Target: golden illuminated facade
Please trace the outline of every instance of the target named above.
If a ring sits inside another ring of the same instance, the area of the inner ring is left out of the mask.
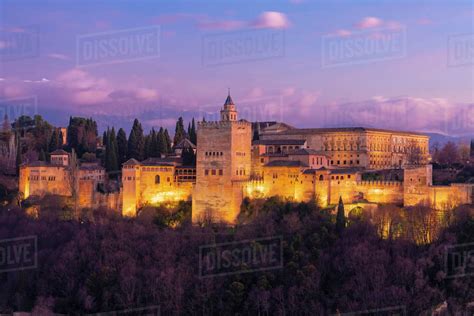
[[[197,142],[196,185],[193,193],[192,204],[192,218],[194,223],[208,220],[234,223],[240,210],[240,205],[243,198],[243,187],[249,181],[251,172],[251,140],[252,132],[251,123],[244,120],[238,120],[238,112],[229,94],[222,109],[220,121],[204,122],[199,122],[197,129]]]
[[[222,108],[220,121],[198,122],[197,139],[196,158],[196,167],[183,166],[180,157],[151,158],[140,162],[132,158],[123,164],[120,195],[121,203],[105,203],[114,206],[126,216],[136,216],[144,206],[192,199],[192,223],[208,221],[235,223],[244,197],[259,198],[279,196],[296,201],[310,201],[314,199],[323,207],[337,204],[340,196],[346,204],[392,203],[409,206],[421,203],[444,209],[461,204],[473,203],[474,184],[452,184],[448,186],[432,186],[432,172],[428,150],[429,138],[424,134],[363,128],[298,129],[283,123],[269,124],[258,132],[260,139],[252,141],[252,123],[238,119],[238,110],[229,94]],[[20,174],[20,190],[25,196],[51,194],[70,195],[67,185],[69,156],[65,151],[52,152],[50,164],[39,162],[22,166]],[[79,171],[81,205],[89,207],[96,205],[103,195],[96,195],[96,185],[105,181],[105,172],[102,167],[83,164]],[[383,169],[399,170],[400,178],[376,181],[364,179],[364,174]]]
[[[140,208],[147,205],[156,205],[165,202],[176,202],[182,200],[189,200],[191,196],[193,187],[196,180],[196,169],[193,167],[182,166],[178,159],[150,158],[139,163],[136,159],[131,159],[124,163],[122,170],[122,188],[123,200],[122,213],[126,216],[135,217]]]

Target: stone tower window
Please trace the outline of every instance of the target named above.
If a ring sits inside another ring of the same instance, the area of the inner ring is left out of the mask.
[[[160,177],[161,176],[157,175],[155,177],[155,184],[160,184]]]

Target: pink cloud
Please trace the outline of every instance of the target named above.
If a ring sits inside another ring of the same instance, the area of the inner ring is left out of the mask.
[[[67,56],[63,54],[55,53],[51,53],[46,56],[54,59],[66,60],[70,60],[71,59]]]
[[[359,29],[365,29],[377,27],[382,25],[383,21],[380,19],[376,17],[366,17],[362,19],[362,20],[355,24],[355,27]]]
[[[261,14],[252,24],[254,27],[259,28],[263,28],[282,29],[287,28],[291,25],[287,17],[284,13],[273,11],[266,11]]]
[[[334,34],[334,35],[342,37],[350,36],[352,33],[351,31],[343,29],[339,29],[341,30],[337,30]]]

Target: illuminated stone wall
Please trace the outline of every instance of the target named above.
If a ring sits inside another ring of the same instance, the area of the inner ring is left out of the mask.
[[[219,121],[217,122],[198,122],[197,135],[197,163],[196,184],[193,194],[193,206],[192,219],[194,223],[208,219],[230,223],[234,223],[239,212],[243,194],[244,186],[250,178],[251,170],[251,123],[244,121]]]
[[[432,166],[430,165],[425,166],[410,168],[404,170],[404,206],[412,206],[418,204],[423,204],[431,206],[441,210],[448,209],[463,204],[472,204],[473,200],[474,184],[457,184],[455,183],[448,186],[432,186]]]
[[[19,189],[25,199],[32,195],[43,196],[46,194],[52,194],[66,196],[71,196],[70,186],[68,184],[68,177],[65,168],[61,166],[23,166],[20,168],[19,185]]]
[[[193,189],[193,182],[178,182],[175,176],[176,172],[176,167],[167,165],[141,165],[138,163],[125,164],[122,170],[123,198],[122,214],[126,216],[136,216],[138,210],[145,205],[157,205],[167,202],[174,202],[190,200]]]
[[[401,182],[393,181],[361,181],[359,173],[343,173],[331,174],[329,170],[317,170],[312,173],[305,173],[298,167],[290,167],[283,166],[279,167],[264,167],[264,176],[263,180],[257,181],[251,181],[246,185],[245,195],[252,198],[266,198],[272,196],[278,196],[297,201],[308,201],[315,197],[322,207],[337,204],[340,196],[345,203],[356,203],[359,201],[366,201],[374,203],[394,203],[399,204],[403,203],[403,186]]]

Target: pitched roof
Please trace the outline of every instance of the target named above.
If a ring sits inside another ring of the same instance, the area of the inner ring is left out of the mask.
[[[133,158],[130,159],[123,163],[123,165],[140,165],[140,162]]]
[[[321,153],[313,149],[305,148],[303,148],[289,153],[289,155],[322,155]]]
[[[181,149],[190,148],[195,149],[196,147],[196,145],[192,143],[189,139],[186,138],[182,140],[175,146],[174,145],[174,149]]]
[[[267,167],[308,167],[307,165],[300,161],[281,160],[276,160],[270,162],[265,165]]]
[[[181,165],[182,161],[182,158],[178,157],[173,157],[157,158],[151,157],[141,162],[140,165],[145,166],[172,166]]]
[[[57,149],[50,153],[50,155],[68,155],[70,154],[62,149]]]
[[[343,132],[378,132],[398,134],[411,135],[423,136],[428,137],[428,135],[419,132],[403,131],[390,130],[373,128],[359,127],[342,127],[338,128],[306,128],[290,129],[277,133],[279,134],[290,135],[315,134],[320,133]]]
[[[334,169],[330,169],[330,173],[333,174],[352,174],[363,171],[362,170],[362,168],[353,167],[351,168],[344,168]]]
[[[225,105],[234,105],[233,101],[230,95],[230,93],[229,93],[224,104]]]
[[[270,139],[266,140],[256,140],[252,142],[252,145],[304,145],[306,142],[306,140],[296,139]]]

